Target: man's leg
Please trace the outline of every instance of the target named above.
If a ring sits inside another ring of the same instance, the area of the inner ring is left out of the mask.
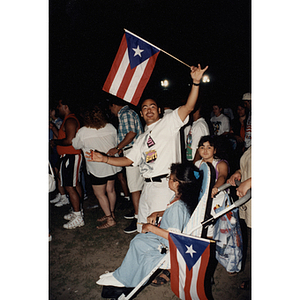
[[[164,211],[174,195],[174,192],[169,189],[168,185],[168,181],[164,177],[161,182],[153,182],[145,183],[143,189],[140,199],[139,205],[138,222],[138,226],[137,226],[139,233],[142,227],[139,223],[147,222],[147,217],[156,211]]]
[[[141,175],[139,168],[140,167],[126,167],[126,171],[127,183],[131,196],[133,203],[135,214],[136,216],[138,213],[138,209],[141,192],[143,188],[144,183],[144,179]]]
[[[134,208],[135,214],[136,215],[138,215],[139,200],[140,200],[141,191],[134,191],[136,192],[132,192],[131,195],[132,200]]]
[[[61,175],[61,180],[66,191],[69,195],[70,201],[73,208],[73,215],[68,223],[63,225],[64,228],[69,229],[73,229],[79,227],[84,226],[83,216],[80,210],[80,201],[82,193],[82,189],[79,180],[79,175],[82,159],[82,154],[76,155],[66,155],[62,162],[60,171]]]
[[[69,198],[74,211],[75,212],[79,212],[80,210],[80,197],[78,192],[77,191],[76,187],[69,186],[65,186],[65,189],[69,195]]]

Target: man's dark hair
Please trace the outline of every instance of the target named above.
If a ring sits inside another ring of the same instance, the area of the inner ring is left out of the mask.
[[[114,104],[120,106],[124,106],[128,104],[127,102],[119,98],[115,97],[109,97],[111,98],[107,98],[106,101],[108,105],[110,105]]]
[[[77,104],[72,99],[68,98],[65,98],[65,97],[60,100],[62,100],[61,102],[63,105],[67,105],[68,106],[70,111],[74,113],[75,113],[75,112],[77,108]]]

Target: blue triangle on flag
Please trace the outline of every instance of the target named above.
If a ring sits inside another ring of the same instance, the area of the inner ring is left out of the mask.
[[[127,32],[125,32],[125,33],[127,44],[129,58],[131,69],[135,68],[135,67],[143,62],[155,54],[160,51],[159,49],[154,47],[140,39]]]
[[[187,265],[189,270],[191,270],[194,265],[199,259],[209,244],[209,242],[203,241],[192,237],[188,237],[171,233],[169,233],[174,243],[178,250],[181,254],[185,261]]]

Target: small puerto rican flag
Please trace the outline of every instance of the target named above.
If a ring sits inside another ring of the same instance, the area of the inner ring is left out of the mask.
[[[205,239],[199,238],[192,236],[181,234],[175,234],[170,232],[169,235],[170,259],[171,265],[171,288],[175,295],[181,299],[199,299],[204,300],[208,298],[205,293],[204,282],[207,267],[210,255],[210,241]]]
[[[146,41],[127,31],[125,31],[118,51],[108,76],[103,86],[103,90],[120,98],[135,105],[137,105],[154,68],[160,49],[154,46]]]

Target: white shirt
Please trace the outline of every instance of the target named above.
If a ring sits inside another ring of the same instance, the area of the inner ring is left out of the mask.
[[[125,156],[132,161],[134,166],[140,166],[140,171],[143,177],[148,178],[170,173],[170,167],[172,163],[180,162],[181,160],[180,153],[178,153],[178,133],[181,127],[188,122],[188,115],[183,123],[178,114],[178,108],[160,119],[156,122],[148,126],[146,131],[138,137],[129,153]]]
[[[112,124],[107,123],[105,127],[99,129],[84,127],[80,128],[76,134],[75,138],[72,140],[72,144],[75,149],[82,149],[84,153],[91,150],[97,150],[101,152],[107,153],[111,148],[117,147],[117,131]],[[105,163],[95,162],[90,162],[86,160],[86,166],[88,174],[92,174],[95,176],[100,178],[110,176],[115,174],[121,170],[121,168],[109,165]]]
[[[193,160],[197,150],[200,139],[204,136],[209,135],[209,129],[207,124],[204,118],[202,117],[192,123],[192,127],[191,125],[187,126],[184,130],[185,142],[186,154],[187,160],[191,161]]]
[[[220,135],[224,133],[225,132],[229,132],[230,130],[230,123],[228,117],[223,114],[220,114],[218,117],[214,116],[210,119],[211,122],[213,126],[214,130],[214,134],[216,135]]]

